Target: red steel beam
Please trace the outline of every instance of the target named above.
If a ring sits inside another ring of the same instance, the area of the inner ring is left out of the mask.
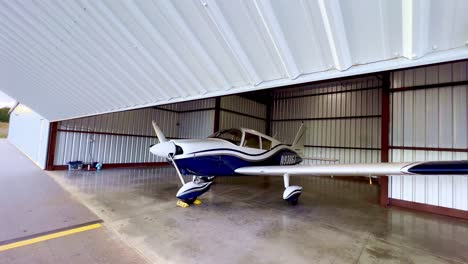
[[[382,90],[381,115],[382,113],[381,122],[381,162],[389,162],[389,133],[390,111],[390,103],[389,99],[390,93],[390,72],[384,72],[382,80]],[[388,177],[386,176],[379,177],[380,189],[380,205],[383,207],[387,207],[389,204],[388,189]]]
[[[220,130],[220,119],[221,103],[221,99],[220,97],[216,97],[215,102],[215,107],[214,120],[214,124],[213,133],[215,133]]]
[[[49,126],[49,134],[47,151],[46,164],[46,170],[53,170],[54,168],[55,151],[56,147],[57,140],[58,122],[51,122]]]

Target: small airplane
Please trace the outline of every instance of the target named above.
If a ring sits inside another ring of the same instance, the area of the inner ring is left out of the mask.
[[[204,139],[178,139],[168,140],[153,120],[152,124],[160,143],[150,146],[150,152],[155,155],[167,159],[174,166],[182,184],[176,195],[176,197],[188,205],[193,204],[198,197],[209,190],[216,176],[266,175],[271,176],[283,176],[285,189],[283,193],[283,199],[292,205],[296,205],[302,192],[302,187],[290,185],[290,176],[323,176],[327,175],[340,176],[366,176],[405,175],[468,175],[468,160],[454,161],[413,162],[391,163],[349,164],[297,165],[305,159],[335,161],[330,159],[312,158],[303,157],[305,133],[306,129],[303,123],[299,129],[291,146],[284,144],[271,137],[251,129],[242,128],[225,129],[215,133]],[[183,175],[190,175],[194,177],[191,182],[185,183]]]

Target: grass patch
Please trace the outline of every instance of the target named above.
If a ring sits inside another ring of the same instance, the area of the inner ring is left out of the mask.
[[[8,134],[8,130],[9,124],[10,123],[0,122],[0,138],[6,138]]]
[[[0,109],[0,122],[9,123],[9,116],[8,111],[9,113],[10,108],[5,107]]]

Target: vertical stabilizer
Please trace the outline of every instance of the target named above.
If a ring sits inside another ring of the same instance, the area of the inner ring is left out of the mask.
[[[292,144],[292,149],[293,149],[301,156],[305,155],[304,154],[304,148],[305,136],[306,128],[304,124],[305,123],[302,123],[298,131]]]

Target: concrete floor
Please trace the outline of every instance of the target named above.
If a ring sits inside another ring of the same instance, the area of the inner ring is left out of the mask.
[[[87,223],[94,222],[100,219],[79,202],[75,200],[52,179],[12,145],[5,140],[0,140],[0,240],[0,244],[10,241],[17,240],[26,237]]]
[[[281,178],[244,177],[240,178],[218,178],[210,191],[201,197],[203,205],[186,208],[177,208],[175,194],[179,186],[174,170],[168,167],[153,169],[132,169],[104,170],[100,172],[52,172],[51,176],[72,193],[100,217],[125,241],[138,250],[151,261],[157,263],[468,263],[468,221],[394,208],[385,210],[377,205],[378,189],[376,185],[369,185],[363,182],[349,181],[326,178],[294,178],[291,183],[302,185],[304,189],[299,206],[291,207],[284,203],[281,198],[283,190]]]
[[[99,217],[74,198],[44,172],[6,140],[0,138],[0,246],[65,230],[99,221]],[[97,263],[146,263],[144,257],[134,249],[125,244],[115,233],[110,231],[105,226],[94,230],[78,233],[0,252],[0,264],[36,263],[84,263],[88,264]]]
[[[124,242],[116,234],[105,227],[62,237],[1,252],[0,253],[0,263],[5,264],[43,264],[62,263],[73,264],[77,263],[84,264],[134,264],[149,263],[142,255],[135,250],[131,248]]]

